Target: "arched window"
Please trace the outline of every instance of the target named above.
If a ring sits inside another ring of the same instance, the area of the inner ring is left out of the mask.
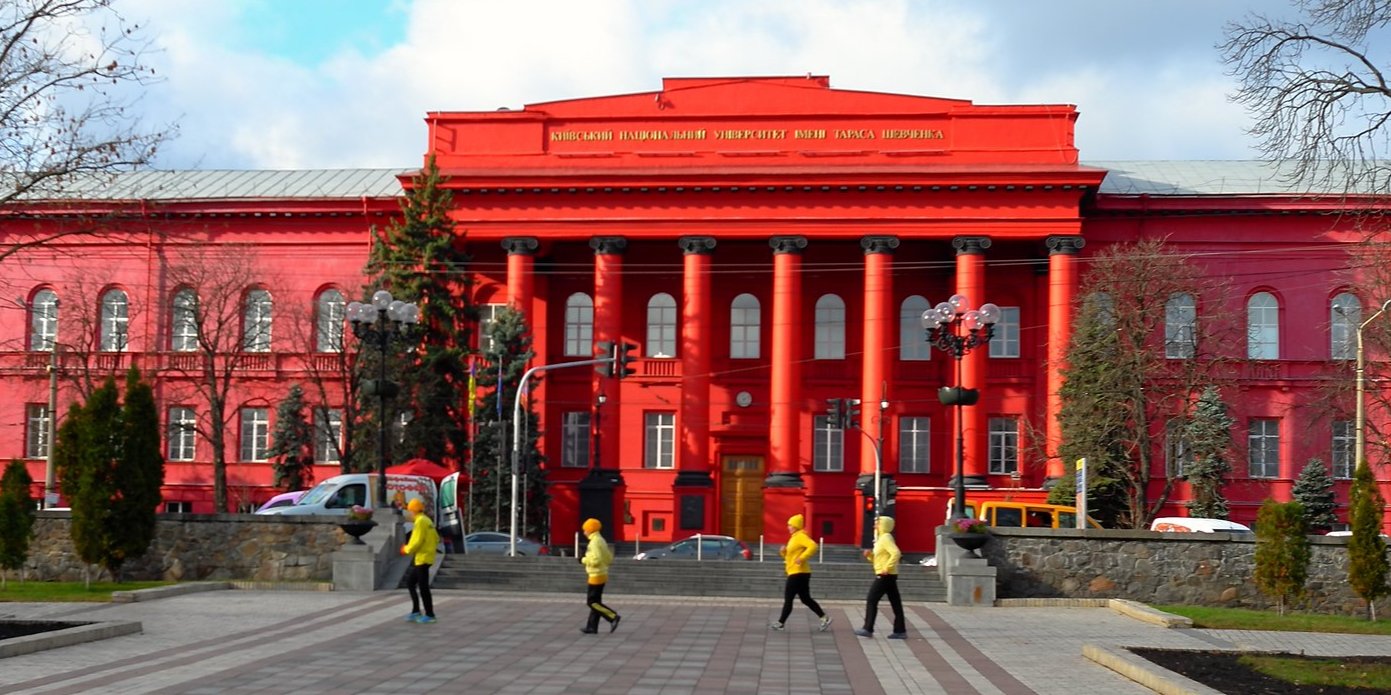
[[[1248,359],[1273,360],[1279,358],[1279,301],[1269,292],[1259,292],[1247,299]]]
[[[269,352],[271,348],[272,334],[272,298],[269,292],[263,289],[253,289],[247,293],[245,300],[243,346],[245,352]]]
[[[760,357],[760,340],[761,318],[759,300],[751,294],[744,293],[735,297],[731,304],[730,323],[731,327],[730,348],[730,358],[735,359],[756,359]]]
[[[49,289],[44,289],[36,292],[30,303],[30,333],[29,350],[34,351],[50,351],[57,336],[57,325],[59,301],[55,292]]]
[[[1344,292],[1335,296],[1330,305],[1330,329],[1331,343],[1330,358],[1336,360],[1349,360],[1356,358],[1356,331],[1362,320],[1362,311],[1360,301],[1354,294]]]
[[[346,304],[343,294],[337,290],[331,288],[322,292],[318,297],[316,309],[316,350],[322,353],[334,353],[343,351],[344,327]]]
[[[1165,322],[1165,357],[1172,359],[1191,359],[1195,353],[1196,304],[1192,294],[1177,293],[1170,296],[1166,303]]]
[[[900,308],[900,359],[904,361],[920,361],[931,359],[932,345],[927,342],[922,322],[922,314],[930,308],[929,302],[922,296],[912,295],[903,301]]]
[[[564,354],[568,356],[591,355],[593,348],[593,335],[594,305],[590,297],[583,293],[574,293],[566,300],[565,317],[565,339]]]
[[[815,334],[814,359],[843,359],[845,355],[845,304],[836,294],[826,294],[818,299],[815,306]]]
[[[647,337],[645,347],[645,355],[649,357],[664,358],[675,357],[677,336],[676,303],[671,294],[659,293],[652,296],[647,305]]]
[[[177,291],[173,298],[171,308],[171,349],[176,352],[189,352],[196,351],[198,347],[197,298],[195,291],[190,288],[184,288]]]
[[[125,350],[128,344],[128,298],[126,293],[119,289],[111,289],[103,294],[101,300],[100,350],[106,352],[120,352]]]

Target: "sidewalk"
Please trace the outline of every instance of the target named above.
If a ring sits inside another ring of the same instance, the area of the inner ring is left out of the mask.
[[[0,692],[9,693],[475,693],[904,693],[997,694],[1146,693],[1153,692],[1083,657],[1083,644],[1200,648],[1275,648],[1317,654],[1391,654],[1391,637],[1166,629],[1123,617],[1105,608],[954,608],[939,604],[908,605],[910,639],[903,642],[886,640],[889,616],[879,616],[880,637],[863,639],[853,636],[862,619],[862,603],[823,602],[835,622],[827,633],[816,632],[809,611],[798,604],[785,632],[768,631],[781,600],[606,595],[624,619],[617,633],[579,634],[586,613],[582,595],[435,592],[439,624],[418,626],[401,620],[410,607],[405,592],[333,593],[228,590],[124,604],[0,604],[0,614],[18,619],[139,620],[145,629],[139,634],[0,660]]]

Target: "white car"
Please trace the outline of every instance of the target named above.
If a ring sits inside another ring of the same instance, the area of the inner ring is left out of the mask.
[[[1254,535],[1250,528],[1242,524],[1222,519],[1206,518],[1174,517],[1160,517],[1153,520],[1150,530],[1162,532],[1199,533],[1228,533],[1236,535]]]

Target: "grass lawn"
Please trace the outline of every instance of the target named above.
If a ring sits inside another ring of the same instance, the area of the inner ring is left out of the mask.
[[[1289,658],[1266,655],[1244,655],[1238,660],[1244,665],[1285,682],[1303,685],[1334,686],[1365,688],[1370,692],[1385,692],[1391,688],[1391,665],[1353,659],[1335,658],[1312,659],[1293,657]]]
[[[1155,605],[1156,609],[1190,618],[1195,627],[1213,629],[1227,629],[1316,632],[1385,635],[1391,635],[1391,621],[1380,620],[1371,622],[1362,617],[1304,613],[1287,611],[1285,616],[1279,616],[1273,609],[1268,611],[1248,609],[1204,607],[1180,605]]]
[[[9,580],[5,589],[0,590],[0,602],[109,602],[113,591],[128,591],[172,584],[175,582],[159,581],[129,581],[121,583],[107,582],[93,582],[89,588],[82,582],[43,582],[33,581],[21,582]]]

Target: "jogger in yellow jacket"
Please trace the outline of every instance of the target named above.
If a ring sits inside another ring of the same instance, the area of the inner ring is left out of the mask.
[[[591,518],[583,522],[582,529],[589,541],[585,554],[580,561],[585,567],[588,578],[586,602],[590,609],[587,625],[580,632],[587,634],[597,633],[600,617],[609,622],[610,632],[615,631],[621,618],[615,611],[602,603],[602,597],[613,555],[611,550],[600,532],[602,526],[599,520]]]
[[[787,577],[785,585],[783,609],[778,620],[769,627],[778,631],[784,630],[786,621],[791,614],[793,598],[798,598],[819,617],[819,630],[825,631],[833,621],[810,595],[809,586],[811,576],[810,561],[815,555],[818,546],[804,531],[805,520],[802,514],[791,516],[787,522],[790,535],[789,542],[779,551],[784,560]]]
[[[894,619],[893,630],[888,639],[907,639],[906,624],[900,595],[897,585],[897,576],[901,553],[892,535],[895,524],[893,517],[880,516],[875,525],[876,538],[872,551],[865,551],[865,557],[872,563],[876,577],[867,598],[864,626],[855,633],[862,637],[872,637],[877,616],[878,604],[882,596],[888,596]]]
[[[411,566],[407,569],[406,580],[412,603],[412,612],[405,618],[409,621],[427,624],[436,622],[430,587],[429,572],[435,560],[439,537],[432,521],[424,512],[423,502],[419,498],[410,500],[407,509],[413,519],[413,527],[411,535],[407,543],[401,547],[401,553],[411,557]],[[423,601],[424,614],[420,609]]]

